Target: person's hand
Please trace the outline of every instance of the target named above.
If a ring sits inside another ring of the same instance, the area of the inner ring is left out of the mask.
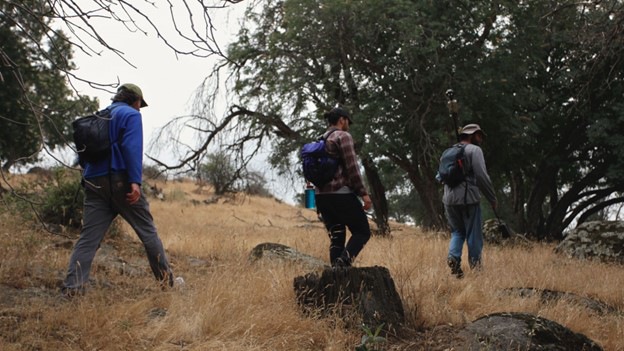
[[[371,199],[369,195],[365,195],[361,197],[364,203],[363,206],[364,211],[368,211],[372,207],[372,203]]]
[[[136,183],[131,183],[131,188],[130,192],[126,194],[126,199],[129,204],[132,205],[139,201],[141,194],[140,185]]]

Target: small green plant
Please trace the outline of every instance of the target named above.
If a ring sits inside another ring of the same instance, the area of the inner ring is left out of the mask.
[[[362,325],[362,328],[365,333],[362,337],[360,344],[355,347],[355,351],[378,351],[382,350],[382,346],[386,341],[385,337],[379,336],[382,330],[384,323],[378,326],[374,332],[366,325]]]
[[[55,170],[55,181],[50,184],[45,188],[41,197],[42,204],[40,210],[40,215],[42,220],[47,223],[58,224],[76,228],[80,227],[82,219],[82,203],[84,198],[84,194],[81,188],[80,179],[79,175],[73,174],[67,169],[60,168]]]

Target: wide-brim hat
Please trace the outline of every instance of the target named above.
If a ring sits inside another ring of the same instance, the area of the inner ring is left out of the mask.
[[[148,105],[145,100],[144,100],[142,91],[137,85],[130,83],[125,83],[118,88],[118,92],[122,90],[126,90],[131,92],[140,97],[141,101],[141,107],[147,107]]]
[[[462,134],[471,135],[477,132],[480,132],[484,135],[482,136],[486,136],[486,135],[483,131],[478,124],[467,124],[461,129],[460,134]]]

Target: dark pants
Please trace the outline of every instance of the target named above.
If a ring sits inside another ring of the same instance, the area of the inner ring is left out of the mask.
[[[126,194],[129,190],[129,186],[124,175],[116,175],[111,178],[106,176],[94,178],[85,182],[85,198],[84,203],[83,226],[79,238],[74,247],[70,260],[66,278],[63,283],[64,287],[70,289],[78,289],[88,282],[89,275],[94,257],[99,246],[112,222],[117,215],[121,215],[135,231],[144,246],[151,269],[156,279],[163,281],[167,279],[172,281],[171,270],[161,241],[156,230],[147,200],[142,193],[138,203],[131,205],[126,201]]]
[[[337,258],[342,258],[345,262],[350,263],[360,252],[369,239],[371,234],[368,220],[361,203],[355,194],[316,194],[316,206],[322,217],[324,223],[329,233],[330,241],[330,262],[333,266]],[[346,228],[350,229],[351,235],[345,247],[346,237]]]

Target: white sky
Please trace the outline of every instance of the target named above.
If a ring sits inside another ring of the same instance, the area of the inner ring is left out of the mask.
[[[87,80],[105,84],[118,82],[123,83],[129,82],[137,84],[141,89],[149,106],[141,110],[146,139],[152,136],[153,131],[162,126],[173,117],[188,113],[193,94],[204,78],[208,76],[218,58],[214,57],[202,58],[186,55],[176,57],[175,53],[151,32],[147,35],[137,32],[129,32],[122,24],[109,19],[105,21],[92,22],[103,38],[113,47],[123,52],[124,58],[132,63],[135,68],[107,49],[101,49],[101,56],[90,56],[79,50],[75,50],[74,61],[77,65],[76,75]],[[227,9],[216,10],[213,17],[216,21],[217,33],[220,47],[225,50],[228,43],[232,41],[239,28],[239,18],[246,5],[242,3]],[[101,109],[110,104],[113,93],[103,91],[79,82],[73,82],[81,94],[99,98]],[[170,23],[167,17],[167,8],[163,7],[164,18],[160,21]],[[159,18],[154,18],[155,15],[150,15],[151,20],[157,22]]]
[[[111,46],[123,52],[124,58],[132,63],[133,67],[110,51],[102,49],[100,56],[90,56],[79,50],[75,50],[74,61],[78,67],[75,73],[82,79],[105,84],[120,82],[124,83],[129,82],[137,84],[143,91],[144,97],[149,106],[142,109],[145,151],[147,154],[149,144],[158,129],[163,126],[174,117],[188,114],[195,91],[211,71],[218,57],[201,58],[190,56],[178,56],[151,32],[147,36],[140,32],[131,33],[121,24],[112,20],[96,21],[90,22]],[[225,51],[227,44],[235,39],[247,3],[243,2],[224,9],[214,10],[212,17],[216,28],[217,40],[221,49]],[[262,158],[252,164],[252,170],[262,172],[269,183],[267,187],[277,197],[292,204],[296,189],[284,179],[280,179],[271,171]],[[99,98],[101,109],[108,105],[113,94],[89,86],[83,83],[74,81],[74,85],[81,94]],[[168,8],[165,6],[149,15],[150,20],[156,22],[171,23],[168,17]],[[158,155],[160,159],[170,164],[174,164],[176,160],[166,159],[166,155]],[[216,116],[222,116],[225,111],[215,111]],[[224,105],[216,107],[224,109]]]

